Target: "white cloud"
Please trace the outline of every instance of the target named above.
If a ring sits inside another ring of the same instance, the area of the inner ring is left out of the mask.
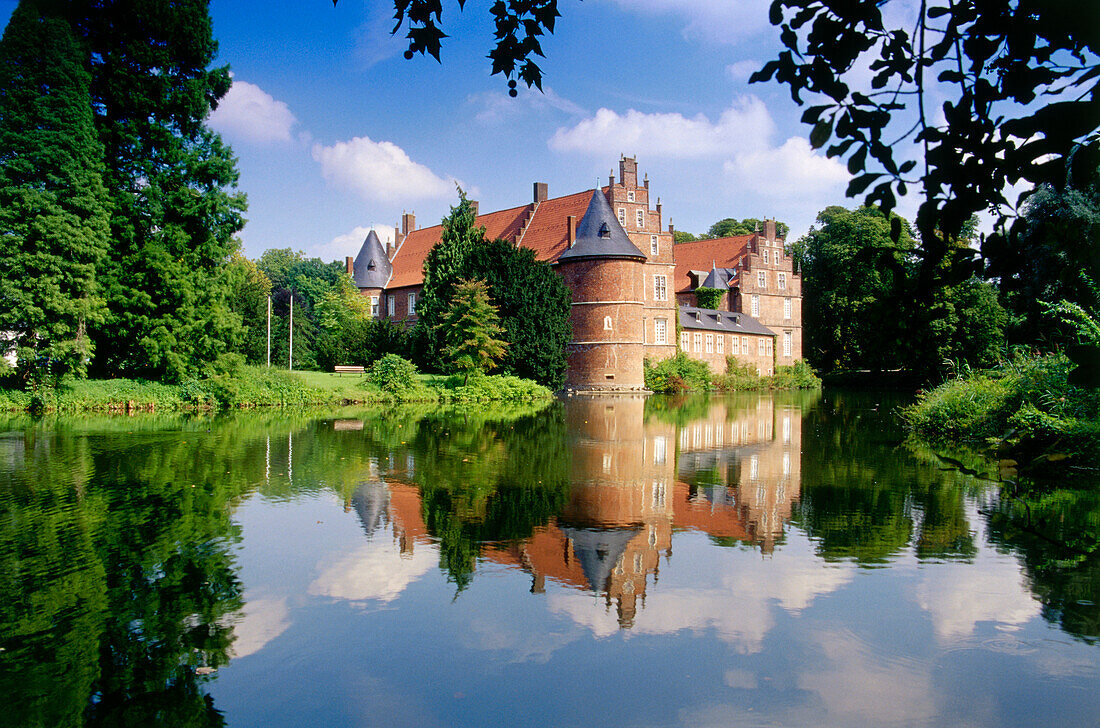
[[[390,602],[397,598],[409,584],[415,581],[438,564],[438,555],[434,550],[420,545],[411,555],[400,554],[393,544],[379,540],[369,542],[327,567],[309,587],[309,594],[353,601],[377,600],[383,602]]]
[[[559,128],[548,143],[554,151],[580,152],[602,157],[615,152],[636,153],[651,157],[686,159],[726,155],[753,150],[765,145],[776,127],[765,105],[759,98],[749,95],[740,98],[713,123],[702,114],[689,118],[677,113],[645,113],[632,109],[622,115],[603,107],[592,117],[583,120],[571,128]]]
[[[368,200],[390,202],[418,199],[437,199],[452,196],[455,192],[455,179],[438,176],[426,166],[413,161],[403,149],[389,141],[374,141],[364,136],[326,146],[314,143],[312,157],[320,163],[323,177],[329,182],[355,191]]]
[[[685,37],[719,43],[734,44],[744,40],[747,36],[769,27],[768,14],[769,0],[656,0],[613,0],[627,11],[649,14],[660,14],[673,16],[677,22],[685,22],[683,33]]]
[[[371,228],[375,231],[383,245],[394,239],[395,228],[391,225],[376,224],[371,227],[358,226],[346,233],[337,236],[327,243],[312,248],[309,253],[326,261],[334,260],[343,261],[346,256],[356,257]]]
[[[286,104],[274,98],[255,85],[244,81],[234,80],[230,89],[209,118],[209,123],[212,128],[228,137],[232,141],[240,141],[257,144],[268,144],[292,141],[291,131],[298,121]]]
[[[761,61],[753,59],[745,59],[726,66],[726,73],[735,81],[741,83],[747,83],[751,74],[763,67],[764,63]]]
[[[234,633],[235,637],[232,647],[234,657],[242,658],[257,652],[284,632],[291,625],[286,598],[264,598],[250,599],[246,602],[240,615],[234,622]]]
[[[725,173],[739,179],[745,185],[765,190],[771,195],[795,198],[804,198],[811,195],[816,196],[824,192],[841,193],[849,178],[847,167],[837,160],[828,158],[815,152],[805,138],[791,136],[781,147],[765,147],[751,151],[738,153],[723,165]]]

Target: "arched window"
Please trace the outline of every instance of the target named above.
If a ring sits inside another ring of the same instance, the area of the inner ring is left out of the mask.
[[[610,316],[605,316],[604,321],[604,330],[612,330],[613,328],[612,324],[612,320]]]

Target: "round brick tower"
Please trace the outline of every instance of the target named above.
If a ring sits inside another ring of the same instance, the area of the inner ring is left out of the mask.
[[[556,260],[557,270],[572,291],[571,322],[574,337],[566,347],[568,366],[565,387],[569,389],[608,391],[640,390],[644,388],[643,266],[647,258],[629,239],[602,193],[597,189],[593,193],[589,206],[578,227],[575,243]]]

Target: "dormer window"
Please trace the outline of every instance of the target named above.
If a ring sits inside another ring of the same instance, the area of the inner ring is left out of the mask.
[[[368,264],[367,267],[368,270],[375,270],[376,268],[376,263],[374,259],[371,259]]]
[[[634,202],[635,200],[635,192],[631,190],[627,192],[627,201],[630,202]]]
[[[603,222],[600,227],[598,231],[598,236],[601,238],[610,238],[611,236],[610,229],[607,223]]]

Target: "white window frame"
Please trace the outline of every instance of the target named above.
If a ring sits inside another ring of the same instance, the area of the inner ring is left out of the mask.
[[[765,355],[771,356],[773,352],[773,341],[771,337],[764,338],[765,344]]]
[[[708,332],[705,336],[705,352],[712,355],[714,347],[714,335]]]
[[[689,332],[682,330],[680,340],[680,346],[682,351],[686,352],[690,352],[690,337]]]
[[[764,249],[762,252],[763,258],[763,262],[766,264],[770,263],[769,262],[769,257],[768,250]]]
[[[700,353],[702,348],[702,336],[701,332],[693,332],[693,347],[695,353]]]
[[[636,210],[636,227],[639,229],[645,229],[644,210],[640,208]]]
[[[764,356],[766,352],[765,349],[765,337],[761,337],[757,339],[758,343],[757,348],[757,352],[758,356]]]
[[[750,299],[750,305],[751,315],[754,317],[758,317],[760,314],[760,300],[758,295],[753,294]]]
[[[625,227],[625,208],[620,207],[618,210],[618,218],[621,226]]]
[[[724,346],[725,336],[722,334],[718,334],[716,338],[716,353],[720,355],[724,355]]]
[[[392,294],[387,297],[387,313],[390,318],[395,317],[396,301],[396,294]]]
[[[372,318],[377,318],[379,315],[379,296],[371,296],[371,314]]]
[[[792,299],[788,297],[784,299],[784,319],[788,320],[792,318]]]
[[[651,249],[651,255],[656,255],[659,253],[658,236],[656,235],[650,235]]]
[[[765,271],[759,271],[758,274],[757,281],[758,287],[762,289],[766,289],[767,285],[767,277]]]
[[[634,202],[635,200],[635,193],[632,189],[627,192],[627,201],[630,202]]]
[[[741,353],[744,355],[748,355],[750,352],[750,348],[749,341],[748,337],[741,337]]]
[[[613,330],[613,325],[611,316],[604,316],[604,323],[603,328],[608,331]]]
[[[783,331],[783,355],[789,358],[792,354],[792,332],[788,331]]]
[[[783,272],[777,272],[777,288],[780,290],[786,290],[786,274]]]
[[[667,319],[659,318],[655,320],[655,342],[658,344],[668,344],[667,332],[668,330],[667,323]]]
[[[667,301],[667,276],[663,275],[654,275],[654,301]]]
[[[411,291],[408,295],[407,304],[408,302],[408,310],[407,315],[411,316],[416,314],[416,293]]]

